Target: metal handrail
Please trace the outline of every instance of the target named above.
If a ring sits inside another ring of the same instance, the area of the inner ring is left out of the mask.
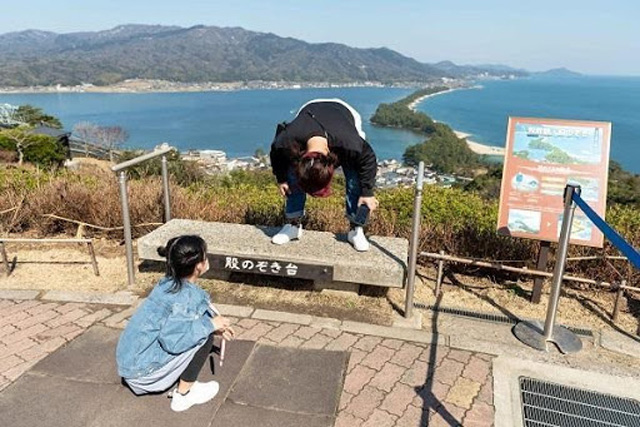
[[[152,151],[152,152],[144,154],[134,158],[115,165],[111,167],[113,172],[118,172],[143,162],[157,157],[166,154],[175,149],[174,147],[166,147],[161,149]]]
[[[162,172],[164,207],[164,218],[165,222],[171,221],[170,202],[170,197],[167,160],[166,154],[175,149],[172,147],[167,147],[144,154],[135,158],[115,165],[111,168],[113,172],[117,173],[119,177],[124,233],[127,262],[128,284],[131,288],[135,283],[132,237],[130,216],[127,189],[127,176],[126,171],[128,168],[157,157],[162,156]]]

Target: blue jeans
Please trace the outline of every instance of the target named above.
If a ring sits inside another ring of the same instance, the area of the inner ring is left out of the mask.
[[[299,186],[294,172],[291,168],[288,173],[287,182],[291,193],[287,196],[285,208],[285,218],[290,221],[299,219],[304,216],[305,210],[305,206],[307,195]],[[346,206],[346,215],[349,220],[355,216],[358,206],[358,201],[361,195],[361,190],[360,183],[357,171],[353,169],[343,168],[345,178],[346,190],[345,204]]]

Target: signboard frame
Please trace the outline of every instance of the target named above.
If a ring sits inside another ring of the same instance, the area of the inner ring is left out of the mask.
[[[563,205],[562,193],[568,182],[580,184],[583,189],[583,197],[601,217],[605,218],[611,130],[611,122],[518,117],[509,117],[505,149],[505,158],[500,197],[497,229],[501,234],[550,242],[558,242]],[[584,246],[603,247],[604,236],[586,217],[576,213],[572,234],[571,243]],[[583,145],[591,137],[590,146]]]

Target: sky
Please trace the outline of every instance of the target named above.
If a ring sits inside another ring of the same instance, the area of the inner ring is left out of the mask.
[[[66,32],[103,30],[130,23],[176,25],[187,27],[200,24],[228,27],[238,26],[253,31],[268,32],[312,42],[335,42],[357,47],[387,47],[423,62],[432,63],[449,59],[458,64],[476,64],[497,63],[538,71],[559,67],[565,67],[588,74],[613,75],[640,75],[640,0],[538,0],[534,2],[495,0],[327,0],[314,2],[295,0],[245,0],[241,1],[193,0],[75,0],[2,0],[4,4],[0,16],[0,33],[33,29]]]

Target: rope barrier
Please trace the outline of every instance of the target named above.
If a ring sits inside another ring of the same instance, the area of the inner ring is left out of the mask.
[[[627,258],[636,268],[640,269],[640,253],[627,242],[592,209],[580,196],[577,192],[573,192],[572,199],[576,204],[613,245],[624,254]]]
[[[121,226],[117,227],[105,227],[92,224],[80,221],[58,216],[53,214],[42,214],[43,218],[44,217],[60,220],[88,227],[97,229],[103,231],[116,231],[123,230],[124,227]],[[151,223],[147,223],[135,224],[131,227],[135,227],[158,226],[164,223],[152,222]]]

